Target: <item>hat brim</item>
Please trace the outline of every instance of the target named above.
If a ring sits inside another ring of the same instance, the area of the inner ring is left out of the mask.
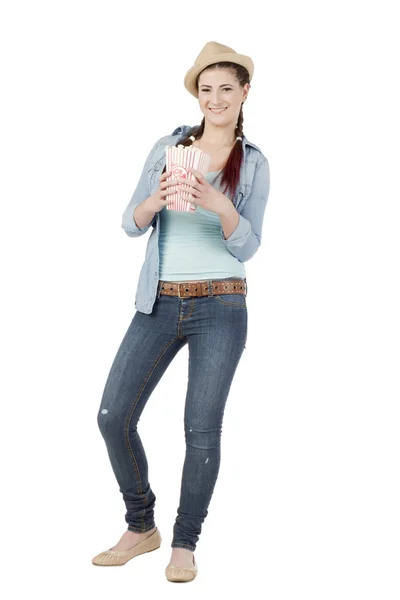
[[[218,55],[218,57],[214,57],[202,62],[201,64],[197,64],[189,69],[184,78],[184,84],[187,90],[198,99],[198,94],[196,88],[196,78],[204,68],[218,62],[227,61],[238,64],[246,68],[249,73],[250,81],[251,81],[254,71],[254,64],[251,58],[245,55],[234,53],[223,53]]]

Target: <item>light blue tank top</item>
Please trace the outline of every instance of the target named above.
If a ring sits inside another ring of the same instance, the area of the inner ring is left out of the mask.
[[[181,281],[202,280],[233,277],[246,277],[244,264],[231,254],[221,238],[221,223],[217,214],[198,206],[194,212],[182,212],[167,210],[166,206],[159,212],[160,218],[159,253],[160,258],[159,271],[159,279],[166,281]],[[221,171],[207,173],[206,179],[219,190],[219,177],[213,184],[212,181]]]

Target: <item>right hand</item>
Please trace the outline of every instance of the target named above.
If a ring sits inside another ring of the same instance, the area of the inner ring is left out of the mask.
[[[165,206],[171,203],[173,201],[168,196],[171,194],[176,193],[176,190],[172,191],[169,187],[177,185],[178,182],[176,180],[166,181],[169,176],[171,175],[171,171],[163,173],[159,179],[160,181],[160,185],[157,191],[151,196],[147,198],[146,203],[147,207],[153,212],[158,212],[162,210]]]

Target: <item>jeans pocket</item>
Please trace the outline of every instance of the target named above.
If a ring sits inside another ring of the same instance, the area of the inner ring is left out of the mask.
[[[247,308],[246,300],[246,296],[243,294],[225,294],[223,295],[213,295],[217,300],[224,305],[236,307],[241,308]]]

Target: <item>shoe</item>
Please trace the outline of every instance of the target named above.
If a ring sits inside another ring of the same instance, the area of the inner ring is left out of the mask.
[[[102,552],[93,558],[91,562],[95,565],[104,566],[118,566],[123,565],[131,559],[138,555],[158,549],[160,547],[162,539],[158,527],[150,536],[149,536],[137,544],[127,551],[115,551],[111,549]]]
[[[185,582],[192,581],[196,577],[198,572],[198,568],[196,560],[193,554],[193,568],[183,568],[177,567],[169,563],[165,571],[166,576],[169,581],[176,582]]]

